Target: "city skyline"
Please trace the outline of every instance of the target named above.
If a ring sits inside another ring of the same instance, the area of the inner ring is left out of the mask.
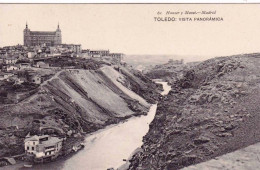
[[[157,11],[201,10],[201,6],[191,5],[159,5],[155,6],[150,4],[141,6],[135,5],[124,5],[120,4],[112,5],[90,5],[92,4],[81,5],[55,4],[57,5],[43,4],[22,4],[18,5],[0,4],[0,18],[2,23],[0,26],[0,46],[23,44],[23,30],[27,21],[29,28],[33,31],[52,31],[56,29],[57,23],[59,23],[62,30],[63,39],[63,43],[67,43],[82,44],[82,48],[99,49],[109,49],[112,51],[119,51],[128,54],[138,54],[143,55],[147,54],[158,55],[187,55],[202,56],[201,60],[217,56],[224,56],[245,53],[252,53],[260,51],[260,33],[259,31],[260,23],[255,22],[260,18],[260,12],[257,5],[253,6],[249,6],[236,5],[231,7],[230,5],[203,5],[205,10],[216,10],[218,15],[223,17],[224,21],[220,22],[154,22]],[[13,13],[8,12],[12,9]],[[253,12],[254,18],[251,17]]]

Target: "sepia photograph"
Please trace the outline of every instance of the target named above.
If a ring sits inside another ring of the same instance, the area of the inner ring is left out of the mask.
[[[0,170],[166,170],[260,170],[260,11],[260,4],[82,4],[0,4]]]

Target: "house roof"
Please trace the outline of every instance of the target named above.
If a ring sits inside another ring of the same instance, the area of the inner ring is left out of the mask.
[[[30,65],[30,63],[21,63],[18,65]]]
[[[11,57],[9,56],[4,59],[6,60],[17,60],[18,58],[19,57],[13,56]]]
[[[63,140],[57,137],[50,137],[49,140],[45,141],[41,141],[43,142],[41,144],[45,146],[51,146],[57,144],[57,143],[62,141]]]
[[[30,34],[33,35],[54,35],[57,33],[54,31],[55,32],[51,31],[31,31]]]
[[[16,67],[18,67],[18,65],[8,65],[7,68]]]
[[[36,63],[39,65],[40,64],[47,64],[42,61],[40,61]]]
[[[25,139],[25,142],[30,141],[37,141],[41,139],[49,136],[50,135],[37,136],[39,135],[35,135],[31,137]]]

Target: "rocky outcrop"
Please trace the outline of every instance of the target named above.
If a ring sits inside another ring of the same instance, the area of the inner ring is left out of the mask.
[[[149,78],[154,79],[162,79],[170,84],[178,79],[183,76],[184,72],[194,66],[198,64],[198,62],[190,63],[185,63],[185,64],[182,62],[175,63],[177,62],[171,62],[171,60],[165,64],[157,65],[149,69],[144,70],[144,71]],[[187,72],[186,74],[188,74]]]
[[[150,129],[143,141],[142,151],[136,154],[132,159],[130,169],[179,169],[188,165],[195,164],[251,144],[260,141],[258,129],[260,126],[260,108],[259,103],[260,97],[260,75],[259,71],[260,67],[259,55],[242,55],[227,57],[215,58],[201,63],[187,70],[183,70],[172,83],[172,91],[159,102],[157,112],[154,120],[150,125]]]

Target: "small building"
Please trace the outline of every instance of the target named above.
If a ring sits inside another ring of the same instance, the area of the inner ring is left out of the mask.
[[[7,57],[4,59],[4,63],[7,64],[15,64],[17,62],[18,58],[19,57]]]
[[[117,58],[120,58],[124,56],[124,54],[122,53],[110,53],[109,56]]]
[[[183,60],[184,59],[178,60],[169,59],[168,63],[175,64],[176,65],[180,65],[184,63]]]
[[[41,61],[40,61],[36,63],[36,67],[41,68],[49,68],[49,64]]]
[[[82,50],[81,47],[81,45],[79,44],[73,44],[71,47],[72,51],[77,54],[80,54]]]
[[[62,143],[63,139],[57,137],[53,137],[48,135],[41,135],[43,136],[33,135],[35,136],[27,137],[26,138],[24,141],[25,152],[26,154],[34,157],[34,161],[39,162],[43,162],[44,160],[49,158],[50,160],[54,159],[58,156],[60,152],[62,147]]]
[[[121,62],[123,58],[124,54],[122,53],[110,53],[109,56],[116,60],[116,61]]]
[[[61,48],[63,51],[67,51],[72,52],[78,54],[80,54],[82,50],[81,47],[81,45],[79,44],[62,44],[57,47]]]
[[[6,68],[7,71],[11,71],[18,70],[18,67],[15,65],[8,65]]]
[[[97,57],[95,58],[99,57],[108,56],[109,54],[109,50],[89,50],[88,53],[88,55],[92,57]]]
[[[19,70],[30,69],[31,67],[30,63],[20,63],[18,67],[19,67]]]
[[[90,59],[90,57],[88,53],[81,53],[80,56],[81,58]]]

